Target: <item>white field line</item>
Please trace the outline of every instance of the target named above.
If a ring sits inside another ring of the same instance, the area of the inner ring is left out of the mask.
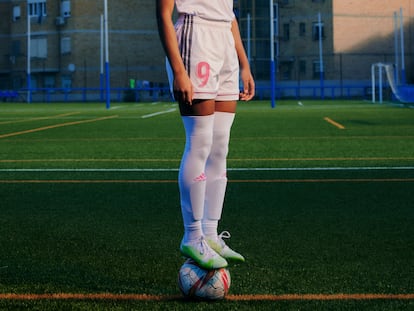
[[[124,169],[116,168],[100,168],[96,169],[82,168],[77,169],[75,168],[68,169],[62,168],[53,168],[49,169],[43,168],[33,168],[31,169],[0,169],[0,173],[13,172],[177,172],[179,168],[128,168]],[[245,172],[254,171],[347,171],[351,170],[356,171],[368,171],[391,170],[414,170],[414,167],[312,167],[310,168],[228,168],[227,171],[241,171]]]
[[[176,108],[172,108],[167,110],[154,113],[145,115],[144,115],[140,118],[148,118],[164,114],[169,113],[176,111]]]

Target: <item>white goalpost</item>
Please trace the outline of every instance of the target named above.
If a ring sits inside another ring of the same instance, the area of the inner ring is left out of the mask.
[[[383,103],[383,93],[384,79],[383,72],[387,73],[387,77],[390,81],[387,71],[387,67],[391,67],[392,69],[393,64],[377,63],[376,63],[371,65],[371,75],[372,103],[376,103],[377,97],[376,99],[377,81],[378,78],[378,101],[379,103]],[[393,82],[393,76],[392,78],[391,76],[392,80]],[[390,82],[390,87],[392,83]],[[390,72],[389,68],[388,72]]]
[[[371,66],[372,99],[372,103],[376,103],[377,99],[376,95],[377,93],[377,87],[378,89],[378,102],[383,104],[383,92],[384,86],[389,86],[397,100],[405,104],[414,103],[414,86],[410,85],[399,85],[397,81],[397,75],[398,77],[397,69],[395,64],[380,63],[376,63]],[[386,81],[384,79],[384,72],[385,74]]]
[[[394,96],[401,102],[405,104],[414,102],[414,86],[406,84],[405,72],[404,45],[404,39],[403,10],[400,8],[400,15],[396,12],[394,13],[395,47],[395,64],[385,63],[375,63],[371,65],[372,100],[372,103],[376,103],[377,99],[377,92],[378,94],[378,102],[383,104],[383,90],[385,85],[390,87]],[[401,43],[401,50],[399,50],[399,43]],[[384,72],[385,74],[386,80],[384,80]],[[384,84],[384,81],[389,83],[388,84]],[[399,57],[401,52],[401,58]]]

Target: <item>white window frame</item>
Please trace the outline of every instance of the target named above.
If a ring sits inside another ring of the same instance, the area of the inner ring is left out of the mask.
[[[325,26],[323,22],[319,23],[318,22],[314,22],[312,26],[312,37],[313,41],[318,41],[319,39],[319,34],[321,31],[321,36],[322,40],[325,39]]]
[[[46,59],[47,57],[47,38],[32,38],[31,41],[31,47],[30,51],[32,59],[33,58],[39,58]]]
[[[37,18],[41,17],[45,17],[47,16],[46,1],[47,0],[28,0],[28,16],[31,17],[37,17]]]

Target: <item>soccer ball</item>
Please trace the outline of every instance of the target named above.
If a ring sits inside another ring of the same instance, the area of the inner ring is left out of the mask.
[[[197,265],[195,261],[191,259],[187,259],[180,269],[178,276],[178,286],[185,297],[194,299],[211,300],[219,300],[224,298],[229,291],[231,280],[229,271],[225,268],[210,270],[206,270]]]

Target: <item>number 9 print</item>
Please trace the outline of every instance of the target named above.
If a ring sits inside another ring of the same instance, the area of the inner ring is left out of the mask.
[[[201,81],[199,85],[199,87],[204,87],[208,82],[210,75],[210,65],[206,62],[199,62],[197,66],[197,79],[198,77]]]

